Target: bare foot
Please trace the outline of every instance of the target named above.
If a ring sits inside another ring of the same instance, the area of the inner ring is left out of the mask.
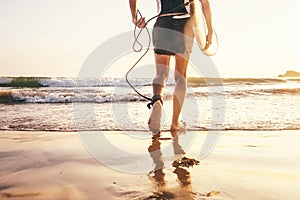
[[[170,131],[178,131],[180,128],[180,124],[177,120],[176,122],[173,121],[170,128]]]
[[[160,101],[156,101],[153,106],[152,108],[152,112],[148,121],[148,126],[150,130],[154,134],[159,134],[160,132],[161,121],[162,113],[162,105]]]
[[[172,132],[177,132],[175,131],[179,132],[177,131],[181,132],[184,132],[186,129],[186,123],[182,121],[180,124],[177,120],[176,122],[172,122],[172,124],[170,128],[171,133]]]

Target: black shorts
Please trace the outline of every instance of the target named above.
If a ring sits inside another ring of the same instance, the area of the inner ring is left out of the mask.
[[[153,38],[154,52],[158,54],[173,55],[180,53],[186,53],[191,52],[193,41],[193,35],[191,23],[189,18],[179,19],[174,19],[171,17],[159,17],[156,22],[153,29]]]

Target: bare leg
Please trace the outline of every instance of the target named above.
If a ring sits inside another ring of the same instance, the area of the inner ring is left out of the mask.
[[[153,95],[156,96],[158,95],[162,97],[164,88],[167,80],[168,78],[169,72],[170,56],[168,55],[155,54],[156,66],[156,76],[153,80]],[[155,135],[160,133],[161,124],[162,108],[162,104],[160,101],[156,101],[153,105],[152,110],[148,123],[149,128],[152,132]]]
[[[175,73],[174,75],[176,84],[173,97],[173,111],[172,124],[170,129],[173,130],[178,130],[179,128],[179,117],[186,94],[187,81],[186,80],[186,72],[188,64],[188,62],[190,54],[186,53],[187,54],[177,54],[175,57],[176,62],[175,69]]]

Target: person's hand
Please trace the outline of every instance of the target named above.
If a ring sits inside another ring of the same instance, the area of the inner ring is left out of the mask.
[[[138,27],[140,28],[144,28],[146,25],[145,18],[144,17],[137,20],[136,18],[133,19],[133,23]]]
[[[212,43],[212,31],[209,31],[206,37],[206,44],[203,50],[204,50],[204,51],[208,49]]]

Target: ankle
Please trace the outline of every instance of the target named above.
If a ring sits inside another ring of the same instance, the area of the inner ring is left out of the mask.
[[[172,122],[170,130],[178,130],[179,128],[179,122],[177,121],[172,121]]]

